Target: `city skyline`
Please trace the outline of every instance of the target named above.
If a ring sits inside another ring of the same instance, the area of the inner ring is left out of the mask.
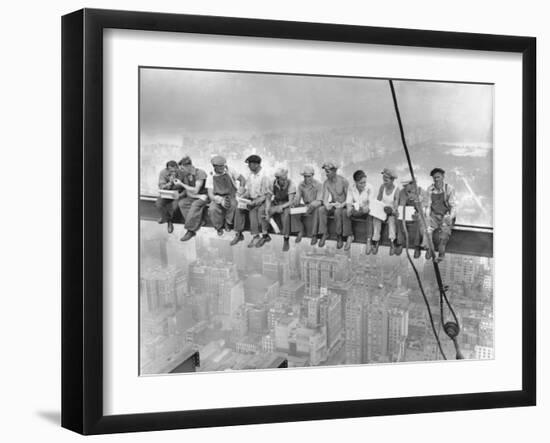
[[[148,251],[142,255],[141,288],[141,374],[159,374],[159,363],[177,355],[187,345],[199,351],[201,366],[195,370],[202,372],[267,368],[276,356],[287,359],[289,367],[330,366],[442,360],[430,329],[426,310],[416,283],[405,257],[389,257],[384,247],[377,256],[366,256],[362,245],[355,245],[346,253],[336,249],[331,241],[324,250],[299,243],[286,257],[280,252],[278,238],[261,250],[229,246],[230,236],[219,237],[208,229],[201,230],[196,238],[184,244],[177,239],[177,232],[168,237],[162,227],[153,222],[142,222],[142,248]],[[466,359],[493,358],[493,335],[492,258],[450,255],[441,267],[442,275],[449,287],[448,293],[463,326],[458,339]],[[432,268],[421,259],[417,266],[422,275],[434,317],[438,323],[438,295]],[[453,355],[453,344],[442,333],[440,337],[446,355]]]

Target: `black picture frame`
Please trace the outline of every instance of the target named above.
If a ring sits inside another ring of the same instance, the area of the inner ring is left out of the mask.
[[[64,16],[62,20],[62,409],[62,426],[82,434],[96,434],[311,420],[525,406],[536,405],[536,100],[536,38],[525,37],[416,30],[207,16],[83,9]],[[514,391],[493,392],[299,404],[292,404],[106,416],[103,411],[103,221],[103,146],[103,31],[108,28],[307,40],[432,48],[445,48],[518,53],[522,55],[522,154],[523,164],[522,191],[523,252],[522,263],[522,389]]]

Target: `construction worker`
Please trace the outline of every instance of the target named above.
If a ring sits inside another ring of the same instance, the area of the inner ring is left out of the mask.
[[[182,187],[186,192],[178,201],[178,205],[185,222],[184,226],[187,231],[184,236],[179,240],[186,241],[195,236],[201,225],[202,216],[208,200],[207,191],[205,186],[207,177],[206,171],[193,166],[191,158],[186,155],[178,163],[181,174],[181,179],[175,178],[175,184]]]
[[[347,237],[344,249],[349,250],[354,239],[354,234],[352,230],[352,226],[351,217],[360,218],[365,220],[367,224],[367,231],[366,254],[370,254],[372,247],[372,241],[373,227],[372,216],[369,215],[369,207],[370,199],[373,198],[374,191],[372,185],[367,182],[367,176],[365,172],[361,170],[357,170],[353,175],[353,181],[348,190],[346,200],[346,209],[344,213],[343,228],[343,235]]]
[[[319,225],[318,210],[322,206],[323,192],[323,187],[321,183],[314,178],[314,168],[307,164],[302,170],[303,181],[298,185],[293,205],[293,207],[306,206],[306,213],[297,218],[299,230],[295,239],[296,244],[301,241],[305,233],[302,218],[305,216],[312,216],[312,222],[311,245],[315,245],[318,240],[318,229]]]
[[[450,238],[456,217],[457,208],[455,191],[453,187],[445,182],[445,171],[441,168],[434,168],[430,173],[434,183],[427,188],[428,224],[427,231],[432,240],[432,244],[437,245],[438,254],[437,261],[444,260],[446,245]],[[426,253],[426,258],[431,259],[431,254],[429,247]],[[437,234],[438,239],[434,239],[434,233]]]
[[[209,216],[214,228],[220,236],[224,234],[224,228],[229,231],[233,228],[235,213],[237,205],[236,197],[238,193],[244,192],[245,178],[240,174],[227,166],[226,160],[223,156],[217,155],[210,160],[214,170],[208,175],[205,185],[210,202],[209,209]]]
[[[271,186],[272,180],[261,167],[261,157],[257,155],[251,155],[244,161],[248,164],[249,172],[246,178],[245,190],[242,197],[251,201],[246,205],[246,209],[237,208],[235,216],[235,225],[236,235],[231,244],[233,245],[244,239],[242,232],[244,231],[246,218],[249,217],[250,227],[250,231],[252,238],[247,247],[260,247],[272,240],[268,233],[268,224],[265,218],[265,200]]]
[[[265,216],[268,221],[271,217],[282,227],[283,241],[283,246],[282,251],[289,251],[289,241],[291,226],[290,207],[295,198],[296,192],[296,188],[292,181],[288,178],[288,170],[284,168],[279,168],[275,173],[275,179],[267,194],[265,204]]]
[[[319,227],[318,232],[320,236],[319,247],[323,247],[328,237],[328,215],[334,215],[335,221],[335,227],[337,239],[337,248],[340,249],[344,246],[343,235],[343,219],[344,215],[346,198],[349,185],[348,181],[342,176],[337,174],[337,166],[331,162],[325,162],[322,167],[325,171],[327,179],[323,182],[323,205],[318,209],[319,219]]]
[[[420,222],[420,216],[416,208],[421,206],[425,200],[424,193],[421,187],[415,186],[413,180],[403,181],[403,186],[399,193],[398,202],[398,207],[414,207],[415,209],[412,215],[412,222],[409,222],[408,230],[409,242],[409,247],[414,247],[414,258],[419,258],[421,254],[421,247],[424,243],[423,235]],[[403,215],[398,213],[396,246],[395,251],[396,255],[400,255],[405,244],[405,228],[402,222]]]
[[[161,216],[157,223],[162,224],[167,223],[168,234],[173,232],[173,217],[175,212],[178,207],[178,199],[173,199],[163,198],[159,196],[156,201],[156,206]],[[178,190],[175,180],[177,179],[179,171],[177,161],[171,160],[166,163],[166,166],[159,174],[158,186],[159,190]]]
[[[396,225],[396,215],[399,192],[398,188],[394,183],[397,176],[393,170],[385,167],[381,173],[382,175],[383,182],[378,191],[376,199],[384,204],[384,211],[386,215],[385,223],[388,227],[388,235],[390,243],[389,255],[395,255]],[[373,254],[377,254],[381,235],[383,221],[373,216],[373,248],[372,250]]]

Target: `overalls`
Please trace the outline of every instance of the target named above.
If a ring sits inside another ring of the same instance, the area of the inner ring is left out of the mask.
[[[444,249],[450,237],[452,230],[453,221],[449,224],[444,221],[445,215],[449,214],[449,208],[445,200],[445,192],[437,194],[432,193],[431,198],[430,217],[428,230],[430,234],[437,230],[439,231],[439,247]]]
[[[213,175],[213,191],[214,195],[228,197],[230,202],[230,208],[225,208],[224,206],[212,201],[209,207],[209,216],[214,228],[218,230],[223,228],[225,224],[231,226],[233,224],[237,202],[235,197],[236,193],[236,189],[230,176],[226,173],[221,175]]]

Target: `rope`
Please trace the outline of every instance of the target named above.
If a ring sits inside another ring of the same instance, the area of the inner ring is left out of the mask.
[[[407,258],[412,267],[414,272],[421,292],[424,300],[429,317],[431,327],[439,349],[443,359],[448,360],[442,348],[439,336],[436,330],[432,314],[427,297],[425,293],[421,279],[417,269],[410,255],[409,248],[409,237],[405,219],[405,205],[403,211],[402,223],[405,237],[405,250]],[[437,352],[436,355],[437,358]]]
[[[428,243],[429,248],[440,295],[440,313],[441,317],[440,322],[444,322],[443,309],[443,302],[445,302],[453,317],[454,323],[448,322],[444,323],[443,328],[447,336],[452,340],[455,347],[457,360],[463,358],[458,345],[457,338],[460,331],[460,325],[457,317],[446,295],[446,291],[442,281],[441,275],[438,262],[435,256],[435,250],[432,237],[428,234],[426,220],[420,202],[418,188],[409,152],[406,141],[393,82],[390,78],[389,82],[395,110],[400,132],[401,139],[404,149],[414,189],[415,197],[415,207],[420,219],[421,229]],[[432,324],[432,329],[439,345],[439,338]],[[417,277],[420,287],[422,288],[421,282],[419,277]],[[429,316],[431,320],[431,312],[428,305]],[[406,238],[408,236],[408,232],[405,225]],[[408,252],[407,256],[412,265]],[[416,268],[412,266],[417,275]],[[423,290],[421,289],[424,297],[425,296]]]

